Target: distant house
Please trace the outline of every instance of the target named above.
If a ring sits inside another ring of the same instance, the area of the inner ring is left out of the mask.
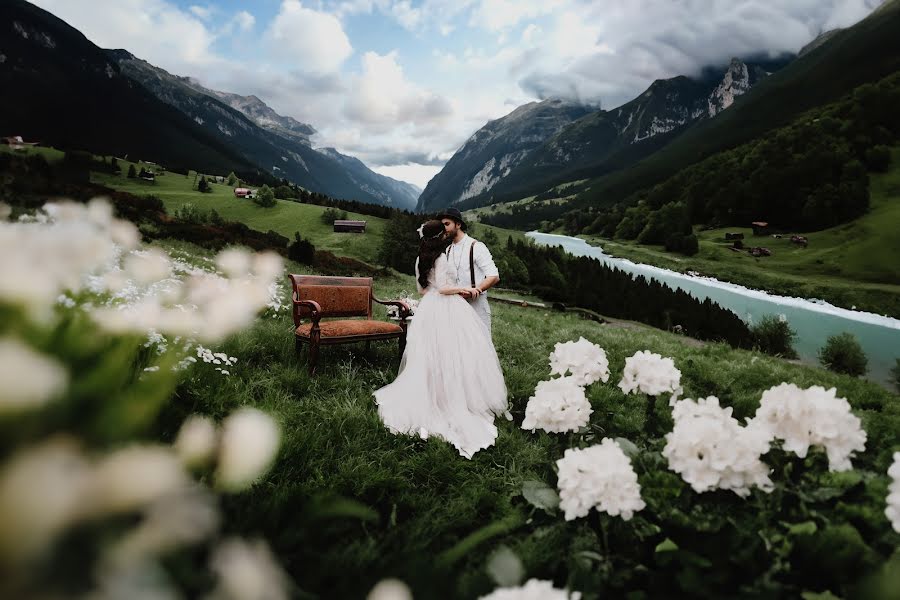
[[[753,230],[753,234],[757,236],[760,235],[767,235],[769,223],[765,222],[758,221],[751,223]]]
[[[725,235],[725,240],[727,241],[738,240],[743,240],[744,238],[744,234],[742,233],[730,233],[726,232]]]
[[[333,224],[334,232],[342,232],[365,233],[367,222],[358,220],[335,220]]]
[[[255,194],[255,190],[248,188],[243,188],[239,187],[234,189],[234,193],[235,197],[252,199]]]
[[[27,147],[36,145],[40,142],[28,142],[23,140],[22,136],[17,135],[15,136],[11,136],[0,138],[0,142],[1,142],[5,145],[9,145],[11,149],[16,150],[23,150]]]
[[[797,235],[792,235],[790,239],[791,243],[792,243],[806,247],[808,246],[808,240],[805,236]]]

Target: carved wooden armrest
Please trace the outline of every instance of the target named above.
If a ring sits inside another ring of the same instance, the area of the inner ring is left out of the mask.
[[[313,329],[318,329],[319,319],[320,321],[321,306],[316,302],[312,300],[302,300],[292,299],[296,316],[296,308],[303,306],[310,308],[310,318],[313,325]]]
[[[410,315],[411,311],[409,307],[405,302],[398,300],[393,300],[383,301],[378,299],[373,296],[372,299],[377,303],[387,306],[395,306],[399,308],[399,314],[398,316],[401,321],[405,321]]]

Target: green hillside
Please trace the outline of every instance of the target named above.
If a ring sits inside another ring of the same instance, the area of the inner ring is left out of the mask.
[[[640,262],[684,272],[690,270],[743,285],[787,295],[822,298],[839,305],[900,317],[900,237],[896,233],[900,220],[900,147],[892,151],[891,169],[887,173],[872,175],[870,179],[870,210],[863,216],[851,222],[821,231],[805,234],[810,244],[806,249],[790,243],[788,235],[778,239],[767,237],[753,238],[750,228],[727,228],[696,231],[700,244],[700,252],[691,258],[666,252],[661,246],[642,246],[632,242],[615,241],[589,236],[584,237],[602,246],[607,253]],[[771,257],[754,258],[745,252],[733,252],[724,238],[725,232],[744,233],[746,246],[766,246],[773,252]]]

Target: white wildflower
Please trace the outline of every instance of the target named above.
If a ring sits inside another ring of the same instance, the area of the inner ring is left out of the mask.
[[[388,578],[382,580],[375,585],[366,597],[366,600],[413,600],[413,596],[411,590],[403,581],[393,578]]]
[[[68,374],[64,367],[54,359],[39,353],[15,338],[0,338],[0,414],[7,412],[35,408],[60,395],[64,392],[69,379]]]
[[[556,461],[558,469],[558,486],[561,500],[560,506],[564,511],[566,521],[586,516],[592,507],[614,516],[620,516],[625,520],[630,520],[635,512],[646,507],[640,495],[640,487],[629,459],[615,441],[609,438],[604,438],[599,445],[595,445],[585,449],[567,449],[563,458]]]
[[[732,417],[732,407],[721,408],[716,397],[695,400],[687,399],[677,402],[673,410],[674,427],[672,432],[666,434],[666,445],[662,452],[672,470],[676,472],[699,493],[717,489],[731,490],[741,497],[746,497],[754,485],[766,492],[771,492],[774,486],[769,478],[769,467],[759,459],[769,450],[769,443],[765,434],[754,427],[741,427],[738,421]]]
[[[276,562],[267,544],[261,540],[250,542],[237,538],[229,538],[222,542],[215,550],[210,560],[210,568],[218,577],[218,584],[213,593],[213,598],[220,600],[285,600],[289,597],[287,589],[287,577]]]
[[[532,431],[538,429],[557,433],[578,430],[588,424],[592,409],[581,386],[577,384],[574,377],[568,376],[538,383],[526,407],[525,417],[521,428]]]
[[[649,351],[638,351],[632,356],[627,358],[623,373],[623,377],[618,386],[625,394],[640,392],[650,396],[657,396],[661,394],[672,394],[669,405],[673,405],[683,391],[680,384],[681,372],[675,367],[673,359],[664,357]]]
[[[578,385],[589,385],[599,380],[607,382],[609,378],[609,365],[606,353],[601,347],[581,337],[575,342],[556,343],[554,350],[549,356],[549,360],[552,374],[565,375],[570,372]]]
[[[893,453],[893,462],[888,470],[887,475],[892,479],[888,489],[888,495],[886,499],[886,505],[885,514],[896,532],[900,533],[900,452]]]
[[[552,581],[534,579],[530,579],[523,586],[498,588],[488,595],[480,597],[480,600],[579,600],[582,595],[578,592],[569,592],[568,590],[555,588]]]
[[[865,450],[866,435],[859,418],[852,414],[849,402],[844,398],[837,397],[835,387],[827,390],[820,386],[802,389],[793,384],[783,383],[764,392],[752,424],[766,432],[769,439],[781,439],[783,450],[794,453],[801,458],[806,457],[810,446],[821,446],[827,453],[830,471],[846,471],[852,468],[850,457],[855,452],[861,452]]]
[[[191,467],[207,465],[211,460],[217,445],[217,435],[216,426],[210,418],[204,416],[194,415],[185,420],[181,427],[174,443],[175,452],[184,464]]]
[[[230,415],[222,424],[221,443],[216,479],[219,486],[227,490],[238,491],[249,486],[267,470],[275,458],[280,442],[280,434],[279,427],[269,415],[252,408],[243,408]]]
[[[186,489],[190,482],[176,455],[166,447],[158,446],[131,446],[116,451],[103,457],[97,464],[92,477],[91,488],[86,504],[96,514],[102,515],[107,513],[126,512],[140,509],[166,495]]]
[[[284,263],[281,256],[270,251],[254,254],[252,269],[254,275],[259,279],[265,281],[271,281],[280,280],[284,271]]]

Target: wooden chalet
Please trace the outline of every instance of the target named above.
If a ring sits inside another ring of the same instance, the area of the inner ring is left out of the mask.
[[[335,220],[333,224],[333,231],[336,232],[365,233],[367,221],[359,220]]]

